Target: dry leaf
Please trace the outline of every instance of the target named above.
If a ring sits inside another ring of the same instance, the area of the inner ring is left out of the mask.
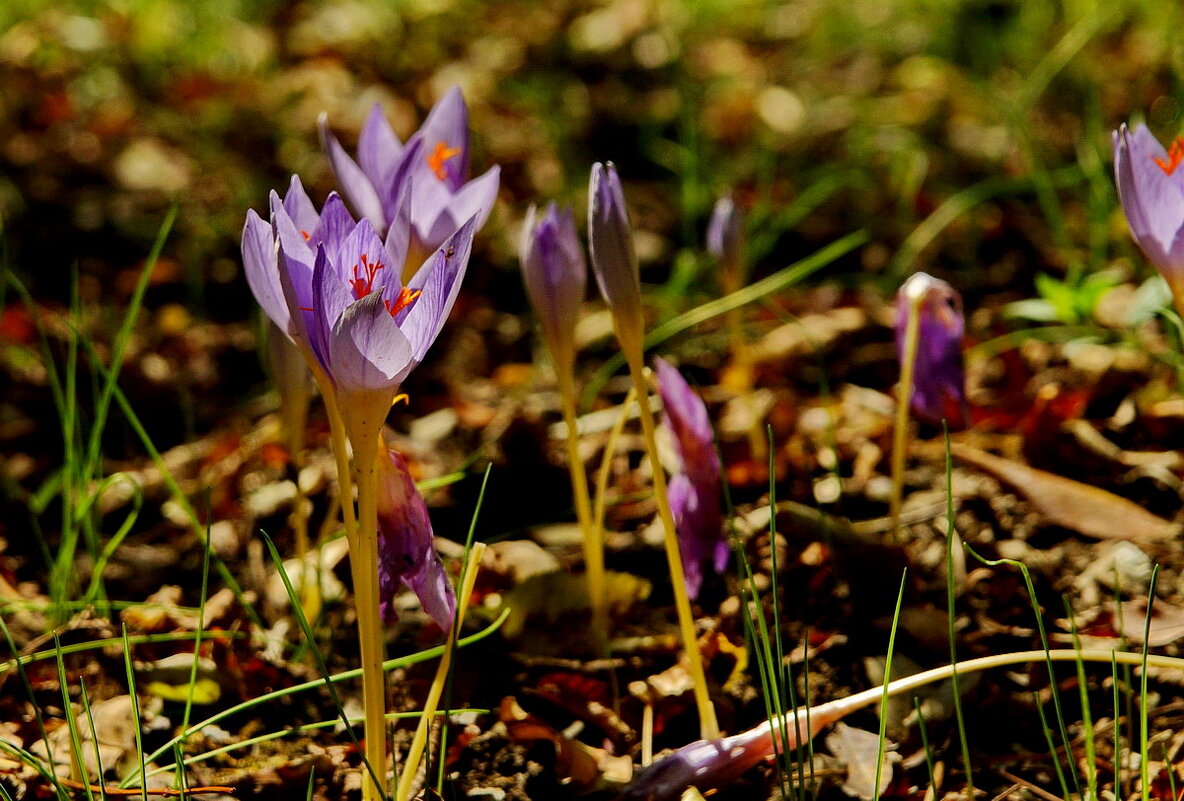
[[[1083,535],[1100,539],[1169,539],[1180,533],[1180,526],[1150,513],[1135,503],[1101,489],[1002,458],[956,442],[950,447],[954,456],[979,468],[1017,490],[1033,505],[1048,522],[1076,531]]]
[[[848,794],[863,799],[871,799],[880,795],[887,789],[891,781],[894,763],[900,758],[897,754],[888,750],[895,747],[891,742],[884,740],[885,755],[881,765],[878,792],[873,781],[877,763],[880,745],[879,734],[851,727],[840,721],[835,724],[834,729],[826,738],[826,745],[833,755],[847,766],[847,776],[841,788]]]

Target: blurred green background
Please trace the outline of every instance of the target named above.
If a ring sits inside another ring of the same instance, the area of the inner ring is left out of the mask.
[[[521,310],[514,257],[517,225],[528,203],[555,197],[582,208],[588,167],[593,160],[615,160],[626,180],[648,280],[698,288],[702,227],[715,195],[732,188],[752,211],[756,270],[769,271],[850,230],[867,229],[872,244],[832,274],[879,277],[888,292],[905,273],[921,267],[954,279],[964,289],[1030,291],[1037,272],[1078,277],[1108,266],[1147,275],[1126,236],[1112,187],[1109,132],[1122,120],[1144,117],[1162,139],[1178,133],[1184,46],[1177,0],[793,0],[786,2],[623,0],[561,2],[446,0],[352,0],[318,3],[151,0],[44,2],[9,0],[0,6],[0,214],[9,263],[48,304],[66,301],[72,264],[80,269],[84,302],[120,304],[170,204],[180,203],[180,216],[149,298],[150,308],[173,302],[200,319],[235,322],[252,313],[236,249],[244,214],[297,171],[318,201],[333,187],[314,129],[323,110],[349,148],[369,107],[379,102],[403,137],[413,131],[433,101],[454,83],[462,86],[472,109],[475,172],[501,163],[504,187],[478,256],[492,268],[470,271],[469,289]]]

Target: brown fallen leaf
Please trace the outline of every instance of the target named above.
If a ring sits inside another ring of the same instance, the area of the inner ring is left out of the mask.
[[[1017,490],[1031,503],[1047,521],[1097,539],[1147,540],[1172,538],[1180,533],[1180,525],[1152,514],[1133,502],[1101,489],[999,457],[959,443],[953,443],[950,448],[955,457],[980,469]]]

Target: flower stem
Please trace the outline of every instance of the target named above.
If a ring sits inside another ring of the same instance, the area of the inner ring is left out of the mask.
[[[373,437],[351,437],[358,477],[358,526],[355,549],[351,546],[351,567],[353,575],[361,657],[363,698],[365,717],[364,731],[366,757],[371,769],[363,778],[363,800],[370,801],[386,797],[383,788],[376,783],[373,777],[384,783],[386,779],[386,708],[385,683],[382,669],[383,657],[383,644],[377,576],[377,484],[376,461],[379,443],[376,431]],[[364,443],[356,439],[370,439]]]
[[[471,548],[463,573],[457,608],[457,613],[420,718],[416,731],[401,772],[395,797],[397,801],[410,801],[418,772],[418,766],[425,748],[429,731],[448,677],[452,658],[482,559],[486,547],[484,543],[475,543]]]
[[[655,434],[655,423],[649,400],[649,392],[639,349],[624,348],[638,402],[643,432],[653,474],[654,494],[664,531],[664,541],[679,622],[700,720],[701,736],[705,739],[719,737],[719,731],[715,711],[708,692],[705,675],[694,626],[694,620],[686,587],[684,571],[672,513],[669,505],[665,476],[659,459]]]
[[[351,552],[355,547],[355,541],[357,534],[357,522],[355,516],[353,502],[353,491],[344,423],[338,407],[331,383],[323,377],[323,371],[315,370],[314,375],[320,388],[330,426],[331,448],[334,456],[338,480],[338,492],[346,536]]]
[[[585,468],[579,452],[580,439],[576,414],[576,392],[570,372],[559,370],[558,381],[567,433],[567,459],[578,521],[582,532],[586,574],[592,618],[592,639],[596,653],[603,653],[607,646],[608,634],[607,608],[605,602],[605,575],[603,538],[601,529],[593,517]]]
[[[897,543],[901,542],[900,519],[908,442],[909,415],[914,383],[914,370],[919,340],[920,313],[923,294],[909,299],[904,346],[901,356],[901,375],[898,393],[891,468],[890,527],[892,542]]]

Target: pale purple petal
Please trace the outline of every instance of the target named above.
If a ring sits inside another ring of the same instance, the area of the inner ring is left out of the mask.
[[[422,136],[418,132],[410,137],[404,147],[403,153],[379,191],[386,219],[390,222],[398,214],[410,190],[410,186],[415,167],[419,161],[423,146]]]
[[[675,524],[680,554],[682,559],[685,585],[688,596],[693,600],[698,597],[703,578],[703,558],[696,533],[692,529],[698,515],[698,495],[689,478],[684,472],[670,477],[667,488],[667,498]]]
[[[322,145],[330,160],[330,164],[342,193],[357,215],[369,219],[378,230],[386,231],[386,222],[382,206],[376,189],[371,183],[366,174],[348,154],[329,130],[327,116],[322,114],[319,120],[319,125]]]
[[[393,598],[400,580],[415,592],[426,612],[447,632],[451,627],[456,609],[455,595],[447,574],[433,544],[433,532],[426,504],[411,478],[404,458],[395,451],[388,449],[389,459],[379,458],[378,520],[379,524],[379,578],[381,609],[384,620],[391,621],[394,617]]]
[[[290,316],[281,283],[275,241],[271,226],[262,220],[254,210],[248,210],[241,240],[242,258],[247,281],[256,299],[268,317],[287,335],[289,328]]]
[[[641,307],[640,279],[628,214],[622,189],[614,165],[596,163],[592,168],[589,195],[589,248],[594,271],[600,291],[615,316],[623,315],[636,316],[640,321]]]
[[[404,147],[387,121],[381,106],[376,103],[372,108],[359,135],[358,146],[358,163],[373,187],[379,189],[387,185],[391,173],[402,157]]]
[[[1145,126],[1139,125],[1132,132],[1124,126],[1114,135],[1116,180],[1121,201],[1134,238],[1149,259],[1175,285],[1184,279],[1184,171],[1184,167],[1165,169],[1161,164],[1169,164],[1167,153]]]
[[[476,228],[476,219],[470,219],[429,258],[408,284],[409,289],[421,289],[422,293],[401,318],[399,322],[412,346],[413,362],[418,363],[435,340],[444,324],[454,303],[466,269]]]
[[[345,270],[348,266],[341,263],[346,257],[343,252],[345,241],[358,226],[338,192],[332,192],[328,197],[322,210],[320,225],[311,243],[314,247],[319,244],[323,244],[331,260],[338,267]]]
[[[964,427],[970,419],[965,399],[962,345],[964,322],[961,299],[957,292],[946,282],[921,272],[910,277],[897,293],[895,335],[898,357],[903,360],[910,301],[920,296],[918,346],[913,371],[914,378],[910,407],[918,418],[934,424],[946,419],[953,428]]]
[[[495,202],[500,182],[500,167],[495,166],[478,178],[465,184],[455,195],[443,183],[429,179],[425,180],[417,176],[413,189],[411,214],[419,242],[426,247],[435,247],[453,233],[463,221],[476,217],[476,228],[482,227],[487,219]]]
[[[317,230],[320,220],[313,203],[306,192],[298,175],[291,176],[289,188],[283,199],[283,206],[298,229],[311,237]]]
[[[420,129],[425,145],[422,157],[424,169],[447,186],[452,191],[456,191],[465,183],[468,174],[469,148],[468,111],[460,89],[454,86],[435,104]],[[430,160],[444,153],[452,154],[434,163]]]
[[[411,219],[411,181],[407,180],[403,185],[403,190],[397,199],[390,213],[391,224],[388,229],[384,244],[391,260],[393,270],[401,278],[411,245],[412,228]]]
[[[536,226],[536,209],[532,206],[524,223],[521,240],[520,255],[524,281],[528,295],[542,326],[545,339],[556,358],[570,358],[574,350],[574,330],[580,305],[584,298],[587,280],[587,266],[570,210],[561,211],[553,202]]]
[[[706,240],[708,252],[723,263],[738,264],[743,240],[743,216],[729,195],[718,199],[714,207],[707,229]]]
[[[336,385],[350,391],[395,389],[407,373],[412,362],[412,351],[410,343],[386,308],[380,293],[372,293],[347,307],[335,325],[330,335],[328,352],[331,375]]]
[[[759,726],[754,729],[729,737],[711,740],[699,740],[678,749],[654,762],[636,775],[620,796],[621,801],[676,801],[691,785],[705,792],[731,783],[767,758],[774,755],[773,741],[768,726]]]
[[[697,597],[706,565],[711,565],[718,574],[726,567],[729,551],[724,535],[721,504],[722,488],[722,466],[714,442],[714,436],[705,404],[673,366],[659,358],[654,361],[659,392],[663,401],[663,421],[672,433],[681,468],[670,480],[667,495],[674,518],[690,597]]]

